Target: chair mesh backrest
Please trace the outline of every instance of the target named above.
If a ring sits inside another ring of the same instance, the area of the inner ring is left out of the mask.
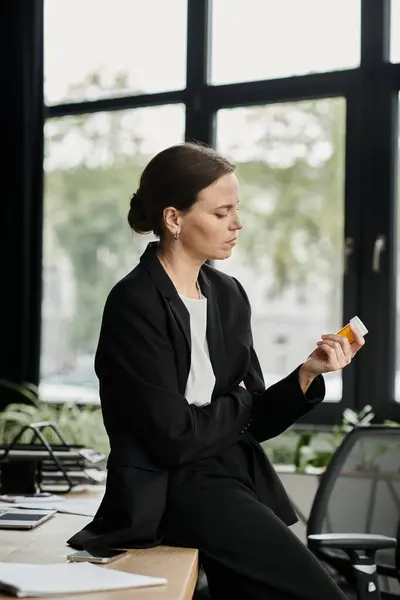
[[[348,435],[332,460],[321,480],[310,517],[308,533],[375,533],[396,537],[400,519],[400,427],[371,426],[357,428]],[[395,565],[395,552],[391,550],[377,552],[377,564]]]

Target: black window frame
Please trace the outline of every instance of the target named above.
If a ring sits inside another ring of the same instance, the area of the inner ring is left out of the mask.
[[[318,425],[329,425],[340,422],[343,410],[347,407],[360,411],[367,403],[373,407],[377,421],[391,419],[400,421],[400,403],[394,402],[396,306],[397,201],[398,94],[400,89],[400,64],[390,64],[390,0],[361,0],[361,58],[359,68],[276,79],[219,85],[211,85],[208,78],[211,53],[211,22],[212,0],[188,0],[186,88],[181,90],[61,104],[44,107],[47,119],[79,114],[130,109],[179,103],[184,105],[186,110],[185,138],[213,145],[215,141],[215,116],[219,109],[333,97],[344,97],[346,104],[345,226],[344,237],[352,239],[354,251],[349,256],[343,282],[343,314],[347,316],[358,314],[369,327],[368,342],[351,367],[343,372],[343,400],[339,403],[324,403],[304,418],[303,423]],[[386,247],[381,257],[381,269],[378,274],[371,270],[375,241],[379,235],[385,236]]]

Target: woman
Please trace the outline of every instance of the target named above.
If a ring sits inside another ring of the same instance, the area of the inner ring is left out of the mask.
[[[365,342],[355,330],[356,341],[351,348],[346,338],[326,334],[306,361],[283,380],[265,390],[261,369],[252,342],[249,301],[239,281],[205,264],[207,259],[227,259],[231,254],[242,225],[238,213],[238,185],[233,165],[210,148],[188,143],[166,149],[151,160],[141,176],[139,188],[132,198],[128,218],[131,228],[138,233],[153,232],[161,241],[150,243],[135,269],[114,287],[106,302],[95,366],[100,383],[100,394],[104,421],[110,441],[107,487],[100,509],[91,524],[68,541],[75,547],[113,546],[120,547],[146,547],[162,543],[198,547],[213,598],[338,600],[345,597],[328,574],[288,528],[297,519],[279,480],[258,443],[278,435],[322,400],[325,392],[322,374],[344,368]]]

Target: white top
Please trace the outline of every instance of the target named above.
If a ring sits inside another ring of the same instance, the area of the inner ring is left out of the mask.
[[[193,404],[199,406],[204,406],[210,403],[212,394],[215,384],[215,377],[209,355],[208,345],[206,336],[207,318],[207,299],[203,296],[199,299],[194,299],[185,297],[179,294],[189,313],[190,317],[191,343],[191,364],[185,392],[185,396],[189,404]]]

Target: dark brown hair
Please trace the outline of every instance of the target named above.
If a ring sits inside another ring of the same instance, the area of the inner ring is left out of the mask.
[[[163,233],[163,212],[166,207],[172,206],[182,211],[189,211],[196,202],[198,193],[222,176],[234,171],[235,165],[223,157],[210,147],[195,143],[184,143],[167,148],[157,154],[147,165],[141,175],[139,187],[130,200],[130,209],[128,215],[128,223],[133,230],[138,233],[148,233],[152,232],[160,238]]]

